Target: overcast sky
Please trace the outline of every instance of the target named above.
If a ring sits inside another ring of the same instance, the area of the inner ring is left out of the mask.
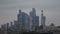
[[[12,21],[17,20],[17,18],[18,10],[21,9],[23,13],[24,12],[28,14],[31,10],[31,8],[34,8],[32,7],[36,8],[36,13],[39,17],[39,21],[42,22],[40,21],[41,19],[41,10],[43,9],[44,10],[44,14],[46,17],[46,25],[48,25],[52,23],[54,23],[54,24],[59,26],[60,24],[60,0],[0,0],[0,25],[3,24],[8,23],[6,22],[10,23]]]

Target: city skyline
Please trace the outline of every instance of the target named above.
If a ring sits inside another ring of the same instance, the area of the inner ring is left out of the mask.
[[[41,25],[41,13],[40,13],[40,16],[38,15],[39,16],[39,22],[40,24],[39,25]],[[15,19],[8,22],[5,22],[5,23],[10,23],[12,21],[13,22],[14,20],[17,20],[17,17]],[[29,13],[26,12],[25,13],[27,13],[29,15]],[[24,12],[23,10],[20,11]],[[46,16],[45,14],[44,16]],[[31,10],[30,10],[31,13]],[[40,12],[41,12],[41,9]],[[46,14],[43,12],[43,13]],[[43,10],[44,11],[44,10]],[[37,12],[37,11],[36,11]],[[37,13],[38,14],[38,13]],[[17,16],[17,15],[16,15]],[[8,17],[7,17],[8,18]],[[47,19],[47,18],[46,19]],[[46,20],[47,21],[47,20]],[[55,24],[55,23],[54,24]],[[0,24],[1,25],[1,24]],[[50,25],[50,24],[49,24]]]
[[[36,15],[36,11],[35,8],[32,8],[32,11],[28,13],[30,14],[29,16],[27,13],[23,12],[20,10],[19,9],[19,13],[17,15],[17,20],[13,22],[10,22],[10,25],[9,23],[3,24],[1,24],[1,29],[4,30],[10,29],[14,29],[18,31],[35,31],[36,27],[39,27],[39,16]],[[41,20],[43,21],[44,20],[45,21],[45,19]],[[46,22],[44,22],[44,23],[45,23]],[[14,24],[13,25],[13,23],[14,23]],[[42,26],[43,26],[43,25],[42,24]]]
[[[22,9],[22,11],[27,13],[30,12],[32,7],[35,7],[36,8],[36,12],[39,17],[40,21],[39,19],[40,23],[41,23],[40,19],[41,21],[41,8],[43,8],[44,14],[47,18],[46,19],[46,24],[48,25],[52,23],[54,23],[54,24],[59,26],[60,24],[60,0],[45,0],[47,1],[43,0],[28,0],[30,1],[26,0],[27,1],[23,0],[16,0],[18,1],[12,0],[9,1],[5,0],[1,0],[3,1],[0,0],[0,21],[0,25],[8,22],[8,23],[17,19],[17,17],[16,17],[18,13],[18,10],[21,9]]]

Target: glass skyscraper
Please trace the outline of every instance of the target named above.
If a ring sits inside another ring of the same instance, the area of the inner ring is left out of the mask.
[[[36,11],[35,8],[32,8],[32,12],[31,10],[30,15],[26,14],[28,13],[22,12],[20,9],[19,12],[17,15],[17,19],[18,20],[14,21],[14,25],[13,22],[10,22],[10,26],[11,25],[10,27],[8,22],[6,25],[7,30],[8,29],[12,29],[18,31],[32,31],[30,30],[35,31],[35,28],[39,26],[39,16],[36,15]],[[1,27],[3,28],[3,24]]]
[[[43,10],[41,10],[42,14],[41,15],[41,24],[44,28],[45,24],[46,16],[43,15]]]
[[[30,25],[29,19],[29,15],[23,12],[20,11],[22,10],[19,10],[18,19],[17,18],[18,22],[18,26],[20,30],[28,30]]]
[[[35,30],[36,27],[39,26],[39,16],[36,16],[36,12],[35,8],[32,8],[32,11],[30,13],[30,17],[32,17],[32,24],[31,28],[32,26],[32,30]]]

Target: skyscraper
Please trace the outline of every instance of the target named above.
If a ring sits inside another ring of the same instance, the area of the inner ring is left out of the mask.
[[[17,17],[18,17],[17,21],[18,19],[18,28],[21,30],[25,30],[29,29],[30,24],[29,23],[29,15],[23,12],[22,13],[20,9],[19,12],[19,13]]]
[[[7,25],[7,30],[9,27],[9,23],[5,24]]]
[[[42,14],[41,12],[41,24],[43,27],[43,10],[41,10]]]
[[[11,22],[11,28],[13,26],[13,22]]]
[[[32,8],[32,11],[30,12],[30,16],[35,17],[36,16],[36,12],[35,8]]]
[[[30,13],[30,17],[32,17],[32,30],[35,30],[36,27],[39,26],[39,16],[36,16],[36,12],[35,8],[32,8],[32,11]]]
[[[14,21],[14,28],[17,29],[18,28],[17,24],[18,26],[18,22],[16,21]]]
[[[17,28],[18,30],[22,29],[22,14],[21,10],[19,10],[19,14],[17,16]]]
[[[41,25],[44,27],[45,26],[46,16],[43,16],[43,10],[41,10],[42,14],[41,15]]]
[[[1,29],[4,30],[4,25],[1,25]]]
[[[43,26],[45,26],[46,16],[43,16]]]
[[[2,25],[4,26],[4,30],[8,29],[6,28],[6,24]]]

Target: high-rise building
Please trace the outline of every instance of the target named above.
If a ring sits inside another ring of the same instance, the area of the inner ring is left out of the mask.
[[[22,29],[25,30],[27,29],[27,25],[26,27],[27,24],[27,20],[28,22],[27,17],[28,15],[26,13],[22,12]]]
[[[45,26],[46,16],[43,16],[43,10],[41,10],[42,14],[41,15],[41,25],[44,27]]]
[[[17,16],[17,28],[18,30],[22,30],[22,14],[21,10],[19,10],[19,14]]]
[[[43,26],[45,26],[46,16],[43,16]]]
[[[4,26],[4,30],[8,29],[6,28],[6,24],[2,25]]]
[[[19,9],[19,14],[17,16],[17,21],[20,22],[22,17],[21,9],[20,11]]]
[[[36,12],[35,8],[32,8],[32,11],[30,12],[30,16],[35,17],[36,16]]]
[[[7,30],[9,27],[9,23],[5,24],[7,25]]]
[[[18,23],[17,21],[14,21],[14,28],[17,29],[18,25],[17,27]]]
[[[43,17],[43,10],[41,10],[42,14],[41,15],[41,25],[43,25],[43,19],[42,21]]]
[[[11,28],[13,26],[13,22],[11,22]]]
[[[19,10],[18,19],[17,18],[18,22],[18,26],[20,30],[25,30],[29,29],[29,18],[28,14],[27,14],[23,12],[20,11],[22,10]]]
[[[32,11],[30,13],[30,17],[32,17],[32,30],[35,30],[36,27],[39,26],[39,16],[36,16],[36,12],[35,8],[32,8]]]
[[[29,21],[30,25],[30,27],[29,28],[31,32],[32,30],[32,24],[33,26],[32,22],[33,18],[30,16],[29,15],[29,19],[30,23]]]
[[[1,24],[1,29],[4,30],[4,26],[2,25]]]

